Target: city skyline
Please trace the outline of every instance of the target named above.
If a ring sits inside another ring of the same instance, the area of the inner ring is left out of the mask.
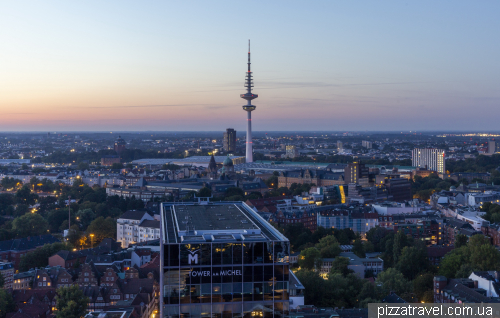
[[[254,56],[254,71],[260,74],[254,84],[259,94],[259,111],[254,114],[254,131],[290,131],[290,126],[302,131],[395,131],[464,130],[497,131],[495,118],[498,114],[500,67],[496,60],[500,47],[494,39],[500,25],[495,15],[500,7],[498,2],[470,3],[463,1],[440,3],[403,3],[392,1],[359,4],[322,2],[307,4],[297,1],[286,4],[257,2],[250,25],[240,21],[246,6],[230,2],[165,5],[159,1],[140,5],[129,1],[108,3],[48,1],[43,4],[28,1],[1,4],[0,16],[1,40],[5,45],[0,76],[1,131],[223,131],[230,126],[241,132],[245,130],[246,123],[238,96],[242,89],[246,41],[251,37]]]

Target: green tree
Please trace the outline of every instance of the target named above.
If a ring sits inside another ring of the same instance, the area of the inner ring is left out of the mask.
[[[468,239],[466,235],[462,234],[458,234],[455,238],[455,248],[459,248],[467,244]]]
[[[340,245],[334,235],[327,235],[319,240],[319,241],[315,246],[320,252],[322,258],[334,258],[340,254],[341,253],[341,249]]]
[[[6,178],[3,178],[0,184],[5,190],[17,188],[17,187],[22,186],[22,184],[21,180],[8,177],[4,177]]]
[[[67,221],[70,215],[68,209],[69,208],[59,208],[49,211],[47,214],[47,220],[50,226],[50,230],[53,232],[57,232],[61,229],[60,228],[64,221]],[[76,219],[75,215],[77,212],[72,207],[71,212],[71,223],[75,224]]]
[[[80,162],[77,167],[78,170],[85,170],[89,169],[89,164],[84,162]]]
[[[365,258],[366,256],[362,241],[360,239],[356,239],[354,242],[352,252],[357,256],[361,258]]]
[[[422,244],[416,244],[415,246],[407,247],[409,246],[403,248],[402,253],[396,266],[396,267],[408,280],[412,280],[420,273],[428,271],[432,269],[432,266],[428,258],[427,251],[425,246],[422,242]]]
[[[87,229],[87,234],[94,234],[94,238],[93,241],[95,246],[101,242],[105,238],[116,238],[116,223],[113,219],[109,217],[105,219],[102,217],[98,217],[91,223]]]
[[[204,187],[200,189],[198,193],[197,197],[211,197],[212,193],[212,191],[211,189],[207,187]]]
[[[2,318],[6,317],[7,313],[11,313],[15,310],[15,306],[11,293],[10,294],[7,290],[1,289],[0,290],[0,318]]]
[[[4,278],[2,273],[0,271],[0,288],[3,288],[5,283],[5,278]]]
[[[124,167],[122,163],[113,163],[111,167],[111,169],[123,169]]]
[[[298,262],[300,267],[308,270],[312,270],[314,269],[319,270],[320,267],[322,262],[321,255],[320,251],[314,247],[310,247],[310,248],[305,249],[300,253]]]
[[[381,284],[381,289],[382,287],[383,294],[387,295],[392,291],[401,297],[401,295],[412,292],[412,283],[405,278],[403,274],[394,268],[390,268],[378,274],[376,281],[377,284]]]
[[[85,209],[81,210],[78,210],[78,212],[76,214],[77,219],[80,223],[82,227],[82,229],[86,229],[96,217],[96,214],[90,209]]]
[[[375,247],[375,251],[380,252],[384,252],[385,250],[385,242],[384,238],[389,234],[390,234],[390,231],[382,227],[378,226],[372,228],[366,233],[366,237],[367,241],[372,243]]]
[[[495,247],[491,245],[488,239],[482,235],[474,235],[469,240],[467,245],[455,249],[444,257],[440,264],[439,274],[451,278],[458,277],[455,275],[466,275],[473,271],[489,271],[500,270],[500,252]]]
[[[16,192],[15,199],[16,203],[20,204],[33,205],[36,201],[38,199],[38,195],[37,195],[33,193],[32,192],[28,186],[24,186]]]
[[[243,189],[242,189],[238,187],[230,187],[225,191],[224,195],[227,199],[227,197],[235,196],[239,196],[244,197],[245,194],[244,193]]]
[[[269,188],[276,189],[278,188],[278,176],[277,176],[273,174],[273,175],[266,180],[266,184]]]
[[[77,318],[84,317],[87,311],[87,307],[89,299],[85,296],[83,292],[78,285],[72,285],[68,287],[62,287],[57,290],[56,303],[56,309],[57,309],[55,313],[57,318]]]
[[[20,258],[19,269],[22,272],[27,271],[32,268],[42,268],[48,266],[48,258],[61,250],[66,250],[71,251],[73,247],[71,244],[58,242],[51,244],[47,244],[30,252]]]
[[[393,249],[392,247],[393,257],[394,262],[396,265],[398,261],[404,247],[409,246],[411,245],[408,237],[403,231],[399,231],[395,234],[394,238]]]
[[[304,302],[308,304],[312,304],[318,306],[322,306],[325,295],[327,282],[319,275],[319,272],[302,269],[296,273],[297,278],[298,278],[305,288],[304,293]]]
[[[428,302],[426,298],[426,293],[430,291],[433,292],[433,281],[434,275],[431,273],[425,273],[418,275],[413,281],[413,290],[416,296],[419,300],[419,301],[423,301]]]
[[[346,257],[336,257],[334,261],[332,262],[332,266],[330,270],[330,275],[341,274],[342,276],[346,276],[349,274],[354,272],[354,271],[348,268],[350,261],[350,259]]]
[[[369,241],[365,241],[367,242],[363,242],[365,243],[363,244],[365,253],[370,253],[375,252],[375,247],[373,243]]]
[[[358,277],[356,274],[351,273],[345,276],[339,274],[329,275],[327,282],[326,290],[324,296],[325,298],[323,304],[329,307],[340,307],[350,308],[359,306],[359,300],[358,296],[363,288],[363,287],[366,282],[364,279]]]
[[[35,236],[44,234],[48,234],[47,233],[49,229],[49,225],[47,221],[43,217],[38,214],[34,213],[27,213],[22,216],[18,217],[14,219],[12,225],[12,229],[16,234],[17,237],[21,238],[31,236]]]

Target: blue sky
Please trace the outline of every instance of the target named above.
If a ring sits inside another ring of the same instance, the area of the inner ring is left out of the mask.
[[[499,1],[494,1],[328,1],[141,1],[42,1],[0,1],[0,42],[2,46],[0,64],[0,130],[222,130],[228,127],[244,130],[246,122],[242,98],[248,38],[252,40],[252,69],[254,73],[255,91],[260,96],[252,103],[258,107],[253,114],[254,130],[264,131],[279,130],[498,130],[500,91]]]

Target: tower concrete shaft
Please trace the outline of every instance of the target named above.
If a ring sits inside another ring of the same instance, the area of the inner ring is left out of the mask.
[[[251,67],[250,50],[250,41],[249,39],[248,60],[248,70],[246,74],[245,85],[244,85],[248,91],[244,94],[240,94],[240,97],[247,100],[247,104],[243,106],[243,110],[247,112],[247,124],[246,147],[246,162],[248,163],[253,162],[252,132],[251,123],[251,112],[256,109],[256,106],[252,105],[251,102],[254,99],[258,97],[258,95],[252,93],[253,82],[252,77]]]

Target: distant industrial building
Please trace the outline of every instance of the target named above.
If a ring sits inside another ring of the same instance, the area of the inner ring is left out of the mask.
[[[443,149],[427,148],[415,148],[412,152],[412,166],[422,168],[426,168],[429,170],[436,171],[440,174],[446,174],[445,157],[445,152]]]
[[[223,147],[224,151],[229,152],[234,152],[236,149],[236,131],[232,128],[227,128],[223,135]]]

